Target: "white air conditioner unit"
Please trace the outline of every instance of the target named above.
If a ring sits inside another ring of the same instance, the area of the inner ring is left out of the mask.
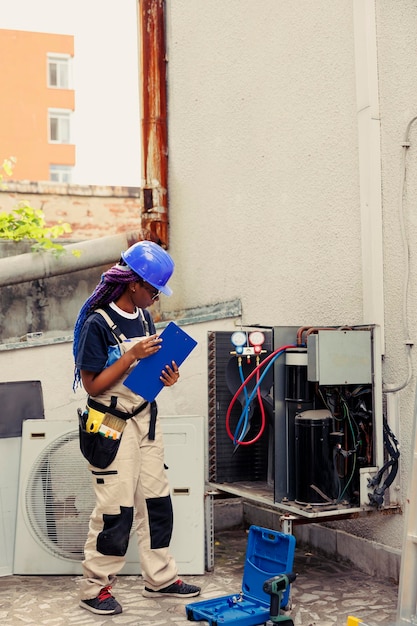
[[[13,574],[80,574],[84,543],[87,536],[89,517],[94,504],[94,496],[90,473],[79,449],[77,421],[49,420],[28,420],[23,423]],[[171,551],[177,562],[180,574],[203,574],[205,570],[204,475],[204,441],[202,417],[191,416],[175,417],[160,418],[164,434],[165,448],[165,460],[168,470],[174,513],[174,530],[171,545]],[[135,532],[133,528],[127,554],[127,563],[120,574],[140,574],[139,558]]]

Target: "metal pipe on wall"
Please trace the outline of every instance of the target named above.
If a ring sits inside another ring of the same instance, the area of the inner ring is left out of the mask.
[[[142,184],[143,202],[142,225],[143,230],[148,233],[147,237],[166,248],[168,247],[168,144],[167,121],[166,48],[165,19],[165,0],[138,0],[139,23],[140,67],[141,68],[140,89],[142,117],[142,165],[143,177]]]
[[[0,287],[8,286],[48,277],[62,275],[118,262],[121,252],[137,241],[144,239],[137,233],[130,232],[67,245],[63,254],[57,256],[50,252],[25,253],[20,255],[0,259]],[[72,255],[72,251],[81,251],[79,256]]]
[[[380,119],[378,85],[377,46],[375,3],[353,0],[353,11],[357,113],[359,172],[362,238],[363,324],[377,324],[381,326],[382,349],[385,353],[384,308],[382,212],[382,197],[380,139]]]

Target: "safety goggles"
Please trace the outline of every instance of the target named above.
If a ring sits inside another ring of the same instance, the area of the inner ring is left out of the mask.
[[[153,301],[157,299],[160,295],[161,293],[162,292],[151,285],[145,282],[144,281],[143,286],[150,294]]]

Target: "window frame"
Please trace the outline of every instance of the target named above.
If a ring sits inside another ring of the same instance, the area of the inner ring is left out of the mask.
[[[72,167],[67,165],[54,164],[50,164],[49,169],[49,179],[51,182],[65,184],[70,184],[71,182]],[[58,175],[58,179],[56,181],[52,176],[53,172]],[[69,180],[63,180],[67,176]]]
[[[67,54],[57,53],[47,53],[47,87],[53,89],[71,89],[72,80],[71,71],[71,56]],[[56,64],[56,68],[57,84],[51,84],[51,68],[52,64]],[[66,75],[66,80],[62,80],[65,73]],[[62,70],[65,66],[65,72]]]
[[[63,144],[67,145],[71,143],[71,119],[72,111],[68,109],[49,108],[48,111],[48,142],[54,144]],[[52,132],[51,123],[53,119],[57,119],[57,134],[60,136],[56,139],[52,139]],[[67,122],[67,135],[67,140],[63,140],[62,136],[66,134],[61,131],[60,130],[63,121]]]

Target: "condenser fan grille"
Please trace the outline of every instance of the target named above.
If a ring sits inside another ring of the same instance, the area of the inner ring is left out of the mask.
[[[27,515],[31,530],[38,540],[54,555],[73,560],[82,560],[84,544],[88,533],[89,516],[94,505],[94,496],[90,473],[79,449],[78,431],[73,431],[59,437],[43,450],[34,465],[27,484],[25,501]]]

